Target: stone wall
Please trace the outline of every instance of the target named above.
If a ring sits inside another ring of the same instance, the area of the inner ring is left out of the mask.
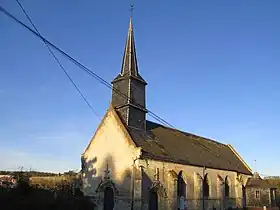
[[[104,194],[104,190],[106,187],[110,187],[114,189],[114,197],[115,209],[129,209],[131,205],[132,190],[132,180],[134,176],[133,166],[139,154],[139,149],[134,145],[115,111],[110,108],[98,128],[91,142],[83,155],[83,170],[82,174],[83,190],[85,196],[90,196],[101,210],[103,208]]]
[[[177,207],[178,200],[177,195],[177,177],[180,171],[182,171],[184,181],[186,182],[186,195],[185,202],[188,209],[202,209],[203,206],[202,191],[203,167],[199,167],[182,165],[173,163],[169,163],[151,160],[148,160],[139,162],[139,166],[141,166],[143,175],[142,192],[143,205],[147,207],[150,187],[157,178],[160,184],[159,205],[164,203],[165,207],[161,209],[173,209]],[[234,207],[243,207],[242,187],[246,182],[249,176],[244,175],[240,179],[240,175],[235,172],[206,168],[204,174],[207,174],[209,181],[209,197],[204,199],[204,203],[205,209],[212,209],[214,206],[216,209]],[[224,181],[226,177],[229,181],[230,189],[230,197],[226,198],[224,195]]]
[[[269,189],[255,188],[246,188],[246,200],[247,206],[252,207],[258,207],[267,206],[267,208],[270,204],[270,197],[269,193],[270,191]],[[260,193],[260,197],[258,198],[256,198],[256,191],[259,191]]]

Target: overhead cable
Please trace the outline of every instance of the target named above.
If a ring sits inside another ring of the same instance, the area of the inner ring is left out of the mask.
[[[77,60],[51,42],[32,29],[14,16],[1,6],[0,5],[0,10],[6,15],[22,26],[28,30],[33,34],[38,37],[45,43],[59,52],[64,56],[66,57],[76,65],[93,77],[108,88],[109,88],[116,93],[127,99],[129,99],[129,97],[128,96],[112,86],[111,84],[101,77],[95,73],[83,64]],[[155,119],[161,123],[166,125],[172,128],[174,128],[175,127],[160,117],[150,110],[147,110],[148,114]],[[138,104],[136,106],[141,109],[145,109],[144,107]]]

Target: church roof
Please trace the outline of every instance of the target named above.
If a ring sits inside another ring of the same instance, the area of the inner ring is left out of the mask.
[[[128,126],[128,131],[136,145],[142,148],[142,158],[147,158],[157,160],[177,163],[187,165],[199,166],[209,168],[219,169],[239,172],[240,173],[251,175],[251,171],[246,164],[230,145],[223,144],[209,139],[161,125],[150,121],[146,121],[146,131],[142,131]]]

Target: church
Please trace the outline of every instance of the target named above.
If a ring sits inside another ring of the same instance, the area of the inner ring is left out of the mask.
[[[112,210],[121,210],[132,209],[139,210],[204,209],[216,209],[239,208],[245,207],[245,184],[252,175],[251,169],[232,146],[169,127],[158,123],[146,120],[147,111],[146,106],[146,93],[145,88],[147,84],[145,80],[141,75],[138,68],[132,21],[131,16],[120,73],[112,81],[112,96],[110,106],[107,111],[90,142],[82,155],[82,168],[81,172],[82,182],[82,189],[85,196],[90,196],[99,209]]]

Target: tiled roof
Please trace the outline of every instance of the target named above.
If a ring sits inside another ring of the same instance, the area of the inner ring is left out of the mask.
[[[136,145],[142,147],[142,157],[146,158],[177,163],[181,164],[198,166],[218,169],[234,171],[245,174],[251,175],[251,172],[233,150],[227,145],[205,138],[192,134],[170,128],[164,126],[150,121],[146,121],[146,132],[128,126],[128,131],[130,134]]]
[[[253,176],[254,177],[249,178],[247,182],[246,187],[255,188],[273,188],[273,185],[269,183],[269,180],[262,179],[259,175],[259,174],[255,172]]]

